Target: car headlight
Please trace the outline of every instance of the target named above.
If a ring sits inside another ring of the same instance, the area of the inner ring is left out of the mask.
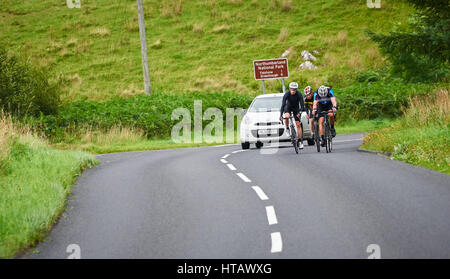
[[[250,125],[252,122],[250,118],[250,116],[249,118],[246,114],[243,119],[244,124],[246,125]]]

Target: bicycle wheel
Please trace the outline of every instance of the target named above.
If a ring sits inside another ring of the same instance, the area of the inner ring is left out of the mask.
[[[294,125],[291,124],[290,128],[292,132],[291,133],[291,141],[294,147],[294,149],[296,153],[297,155],[298,153],[298,143],[297,139],[296,134],[293,133],[297,133],[295,129]]]
[[[330,153],[332,150],[332,137],[333,136],[329,137],[328,142],[328,147]]]
[[[317,152],[320,152],[320,138],[318,126],[318,124],[316,121],[315,126],[314,139],[316,144],[317,150]]]
[[[330,133],[329,126],[327,119],[326,117],[324,125],[325,127],[325,137],[324,135],[325,141],[326,153],[328,153],[332,151],[329,148],[329,137]]]
[[[332,141],[333,137],[331,133],[331,127],[329,123],[329,134],[328,143],[327,141],[329,152],[333,151],[332,150]]]

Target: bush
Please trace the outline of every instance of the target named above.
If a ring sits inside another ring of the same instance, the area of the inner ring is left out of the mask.
[[[210,107],[215,107],[221,110],[225,121],[226,108],[248,108],[254,96],[236,94],[236,93],[197,93],[177,94],[169,94],[155,93],[151,96],[139,95],[129,98],[121,98],[117,97],[104,102],[88,101],[78,101],[62,106],[57,116],[50,115],[41,117],[34,120],[34,127],[38,126],[42,130],[55,141],[63,139],[67,131],[77,129],[88,129],[97,128],[103,130],[107,130],[118,125],[123,127],[138,128],[145,132],[147,137],[169,137],[172,127],[180,121],[172,121],[171,118],[172,111],[177,108],[187,108],[193,118],[194,112],[194,100],[202,100],[202,107],[203,111]]]
[[[0,48],[0,108],[6,112],[16,116],[24,116],[26,115],[37,116],[41,113],[46,114],[56,114],[60,102],[59,93],[59,85],[49,83],[47,72],[43,69],[39,69],[32,66],[30,62],[23,61],[14,56],[10,56],[5,49]]]
[[[118,97],[102,102],[83,100],[61,106],[57,115],[48,115],[37,118],[31,118],[31,125],[42,131],[55,142],[67,141],[69,134],[79,134],[85,131],[100,130],[105,131],[118,126],[138,129],[143,131],[148,138],[162,138],[169,137],[172,128],[179,120],[171,121],[171,115],[173,110],[177,108],[188,108],[193,119],[194,111],[194,100],[202,100],[202,107],[203,113],[207,108],[214,107],[221,110],[225,121],[226,108],[247,108],[255,96],[232,93],[202,93],[198,92],[182,94],[165,94],[157,92],[151,96],[139,95],[129,98],[122,98]],[[419,95],[426,92],[430,86],[419,84],[406,84],[400,81],[380,81],[359,83],[342,89],[334,88],[338,102],[339,108],[338,121],[371,119],[380,118],[393,118],[401,115],[403,107],[407,105],[409,96]],[[210,121],[203,121],[203,127]]]
[[[385,81],[369,82],[368,80],[342,89],[334,89],[338,101],[339,111],[339,119],[344,120],[357,119],[355,120],[382,118],[393,118],[401,116],[402,112],[402,108],[407,106],[409,97],[416,95],[421,95],[426,93],[430,86],[423,84],[408,84],[401,81]]]

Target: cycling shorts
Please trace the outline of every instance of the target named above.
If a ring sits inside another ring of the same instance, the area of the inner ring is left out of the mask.
[[[294,117],[295,121],[300,121],[299,117],[296,115],[300,114],[300,109],[291,108],[289,105],[286,105],[283,112],[283,116],[285,113],[289,113],[293,112],[294,113]]]

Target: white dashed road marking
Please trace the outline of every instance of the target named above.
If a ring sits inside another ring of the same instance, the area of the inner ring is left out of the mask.
[[[282,240],[280,232],[272,232],[271,235],[271,242],[272,244],[271,249],[271,253],[278,253],[282,251]],[[275,212],[274,206],[265,206],[269,226],[272,225],[278,224],[278,221]],[[251,187],[256,193],[260,199],[264,201],[269,199],[268,197],[260,187],[255,185]],[[225,164],[227,164],[227,166],[231,171],[235,171],[236,169],[233,164],[227,162],[225,159],[229,157],[232,154],[226,154],[221,157],[220,161]],[[240,172],[235,174],[240,177],[244,182],[249,183],[252,181],[246,176]],[[248,150],[238,150],[231,152],[233,154],[246,151]]]
[[[252,181],[242,173],[237,173],[237,174],[243,181],[248,183]]]
[[[237,169],[231,164],[227,164],[228,168],[233,171]]]
[[[261,200],[267,200],[269,199],[262,189],[258,186],[252,186],[252,187],[257,194]]]
[[[280,232],[273,232],[275,233],[271,233],[271,240],[272,244],[271,253],[277,253],[282,251],[282,240]]]
[[[278,223],[274,208],[273,206],[267,206],[266,209],[267,216],[269,225],[273,225]]]

